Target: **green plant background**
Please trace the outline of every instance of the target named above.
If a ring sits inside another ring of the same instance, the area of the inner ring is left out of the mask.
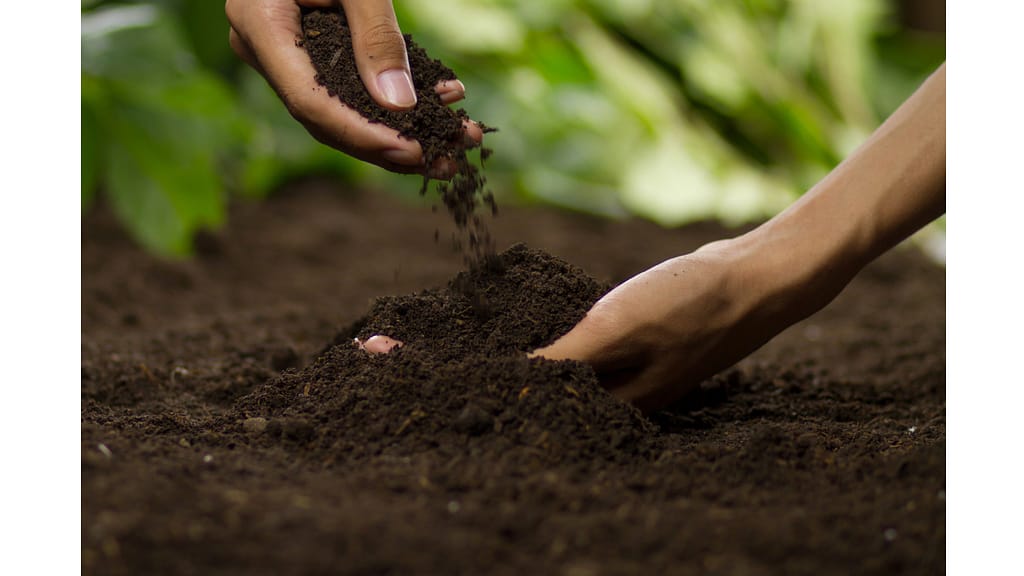
[[[460,104],[474,117],[501,129],[487,138],[494,151],[486,172],[499,201],[542,202],[613,217],[639,215],[669,226],[712,217],[732,224],[770,217],[813,184],[866,137],[945,57],[944,36],[903,29],[897,19],[897,3],[881,0],[546,0],[395,0],[402,29],[453,68],[467,86],[467,100]],[[412,197],[420,187],[418,178],[391,174],[319,145],[291,117],[262,78],[239,62],[229,48],[223,2],[211,0],[82,1],[82,212],[101,194],[140,244],[165,255],[187,255],[197,229],[222,225],[230,196],[263,197],[291,178],[312,173],[328,173],[355,185],[374,185]]]

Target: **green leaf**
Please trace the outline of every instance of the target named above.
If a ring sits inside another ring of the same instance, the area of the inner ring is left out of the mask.
[[[361,170],[370,169],[368,165],[318,142],[289,113],[281,101],[263,78],[253,71],[247,70],[240,75],[239,93],[241,113],[248,120],[250,131],[245,139],[244,164],[242,171],[239,192],[248,196],[264,196],[289,178],[315,172],[335,174],[351,180]]]
[[[186,225],[176,213],[167,195],[158,182],[147,175],[144,167],[139,164],[124,142],[114,141],[110,147],[108,155],[108,195],[115,213],[133,236],[146,248],[164,254],[184,255],[189,251],[189,236]]]
[[[81,107],[81,208],[83,213],[87,210],[94,198],[99,176],[102,159],[102,153],[101,149],[102,143],[98,129],[96,117],[91,105],[83,99]]]
[[[96,179],[101,179],[114,211],[136,239],[147,248],[166,255],[188,254],[192,236],[199,228],[217,226],[224,220],[225,202],[220,169],[233,154],[238,155],[252,130],[238,110],[237,99],[224,79],[201,67],[175,18],[161,3],[103,6],[82,15],[83,127],[83,205],[90,200]]]
[[[133,235],[147,248],[166,255],[184,255],[190,252],[192,235],[200,228],[218,226],[224,219],[224,196],[211,152],[201,139],[202,131],[195,130],[196,120],[157,109],[148,109],[126,104],[105,119],[112,130],[106,165],[108,179],[107,191],[115,211]]]
[[[529,62],[548,82],[566,84],[588,84],[594,82],[594,77],[586,63],[580,56],[574,47],[549,35],[539,35],[531,43],[531,49],[529,53]]]
[[[181,16],[185,34],[199,62],[208,68],[222,72],[227,72],[237,68],[241,63],[232,50],[227,40],[227,33],[229,26],[225,13],[224,3],[208,0],[182,0],[178,12]]]
[[[237,147],[250,136],[251,124],[240,113],[237,100],[227,85],[219,77],[200,71],[181,78],[172,83],[161,84],[133,83],[118,80],[108,81],[108,88],[117,98],[184,119],[188,125],[188,131],[184,133],[180,130],[171,130],[165,137],[172,138],[184,137],[195,141],[201,141],[201,147],[216,155]]]
[[[184,41],[173,17],[152,3],[115,6],[102,6],[81,16],[81,53],[82,71],[90,76],[110,80],[120,80],[138,84],[163,85],[173,83],[197,70],[197,61]]]

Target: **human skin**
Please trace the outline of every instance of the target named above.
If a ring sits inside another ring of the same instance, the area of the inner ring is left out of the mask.
[[[377,354],[388,353],[394,348],[403,346],[402,342],[387,336],[378,335],[374,335],[363,341],[358,338],[354,338],[353,344],[360,349],[372,354]]]
[[[592,364],[602,383],[614,394],[648,412],[663,408],[687,393],[705,379],[739,361],[791,325],[807,317],[829,304],[866,264],[945,212],[945,67],[944,63],[864,144],[789,208],[751,232],[733,239],[711,243],[690,254],[670,259],[624,282],[598,301],[576,327],[552,344],[530,355],[552,359],[572,359]]]
[[[404,39],[397,23],[391,0],[226,0],[225,11],[230,24],[229,41],[238,56],[264,76],[280,97],[291,114],[319,141],[354,157],[400,173],[417,173],[436,178],[450,178],[455,172],[454,161],[446,158],[439,159],[431,166],[425,166],[421,147],[417,141],[400,137],[398,132],[380,123],[371,123],[353,109],[343,106],[315,81],[315,71],[304,49],[296,45],[296,39],[301,37],[301,6],[323,8],[342,7],[353,34],[353,49],[360,78],[375,101],[383,107],[393,110],[410,110],[416,102]],[[465,86],[456,79],[439,83],[436,89],[445,105],[465,98]],[[476,123],[466,120],[464,145],[475,146],[482,142],[483,132]]]

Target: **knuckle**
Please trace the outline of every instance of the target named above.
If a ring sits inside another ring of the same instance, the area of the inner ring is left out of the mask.
[[[259,15],[259,22],[262,22],[266,25],[278,24],[283,21],[287,21],[289,6],[278,2],[257,1],[252,4],[254,4],[254,13]],[[298,9],[293,4],[290,8]]]
[[[225,14],[230,24],[235,25],[239,23],[242,19],[242,15],[245,9],[249,4],[243,0],[225,0]]]
[[[255,26],[279,25],[293,20],[298,12],[298,7],[293,3],[276,0],[225,0],[225,14],[229,23],[236,28],[243,28],[248,24]]]
[[[363,51],[376,61],[383,61],[390,64],[397,62],[404,65],[406,58],[406,48],[403,35],[392,20],[385,18],[378,18],[371,22],[360,35],[359,44]]]
[[[315,118],[311,115],[310,100],[301,91],[284,87],[278,89],[279,96],[290,114],[301,123],[308,125],[315,123]]]
[[[344,123],[334,122],[328,122],[310,103],[310,98],[293,98],[286,100],[286,106],[293,117],[302,124],[314,139],[322,144],[339,150],[352,156],[351,127]]]
[[[351,155],[349,148],[345,139],[346,135],[346,130],[342,128],[333,127],[329,130],[319,124],[305,121],[303,123],[308,133],[319,143]]]
[[[244,58],[245,53],[245,49],[241,39],[237,32],[233,28],[229,30],[229,44],[232,49],[237,56]]]

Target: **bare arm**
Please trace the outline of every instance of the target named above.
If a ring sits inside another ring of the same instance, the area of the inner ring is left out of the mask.
[[[855,152],[796,203],[755,230],[735,239],[712,243],[691,254],[673,258],[630,279],[601,299],[575,328],[552,345],[533,354],[554,359],[578,359],[592,364],[607,387],[619,396],[649,410],[660,408],[682,396],[700,381],[742,359],[790,325],[814,313],[831,301],[866,264],[945,211],[945,68],[944,64]]]
[[[814,288],[826,293],[839,292],[866,264],[945,212],[945,67],[944,63],[864,144],[800,199],[783,212],[747,235],[746,241],[763,256],[769,256],[768,264],[792,271],[777,281],[805,285],[788,287],[802,293]],[[833,293],[821,306],[831,300]]]

